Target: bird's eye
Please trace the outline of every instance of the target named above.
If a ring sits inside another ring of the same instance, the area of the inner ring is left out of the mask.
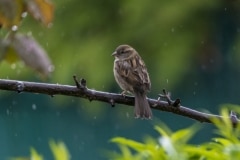
[[[125,53],[124,50],[121,50],[120,52],[121,54]]]

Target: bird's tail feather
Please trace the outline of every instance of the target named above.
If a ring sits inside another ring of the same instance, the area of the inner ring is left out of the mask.
[[[147,98],[145,94],[137,93],[135,93],[135,102],[134,113],[136,118],[144,118],[151,119],[152,117],[152,112],[148,102]]]

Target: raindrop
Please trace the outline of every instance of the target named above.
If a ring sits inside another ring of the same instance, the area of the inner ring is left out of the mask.
[[[21,74],[21,70],[19,69],[17,69],[17,74],[20,75]]]
[[[14,25],[12,27],[12,31],[17,31],[18,30],[18,26]]]
[[[27,34],[28,36],[32,36],[32,32],[30,30]]]
[[[56,115],[59,116],[62,114],[60,112],[56,112]]]
[[[117,123],[114,127],[115,130],[119,130],[120,128],[120,127]]]
[[[210,63],[214,63],[216,61],[214,59],[210,59],[209,61]]]
[[[171,32],[175,32],[175,28],[171,28]]]
[[[24,62],[20,62],[18,63],[19,67],[20,68],[24,68],[25,67],[25,63]]]
[[[6,111],[7,116],[8,115],[10,115],[10,112],[8,108]]]
[[[62,32],[61,35],[61,37],[64,37],[65,36],[65,32]]]
[[[16,63],[12,63],[14,64],[11,64],[11,69],[15,70],[16,68]]]
[[[206,70],[207,68],[207,66],[203,64],[202,63],[201,68],[202,70]]]
[[[24,86],[25,87],[23,82],[19,81],[17,83],[17,89],[18,93],[22,92],[24,90]]]
[[[167,46],[169,44],[166,42],[165,41],[164,46]]]
[[[55,66],[53,65],[49,65],[48,68],[48,72],[53,72],[55,70]]]
[[[129,118],[130,117],[129,112],[126,112],[126,117]]]
[[[38,109],[37,108],[36,104],[32,104],[32,109],[34,110]]]
[[[53,26],[53,23],[48,23],[47,27],[50,28]]]
[[[16,105],[18,103],[16,101],[12,101],[12,105]]]
[[[43,138],[39,137],[36,139],[40,142],[43,140],[41,139]]]
[[[169,82],[169,80],[167,78],[166,81],[167,85]]]
[[[21,16],[23,18],[25,18],[27,16],[27,12],[23,12]]]
[[[98,118],[95,116],[92,118],[96,120]]]
[[[40,37],[44,36],[43,35],[43,32],[39,32],[38,35]]]

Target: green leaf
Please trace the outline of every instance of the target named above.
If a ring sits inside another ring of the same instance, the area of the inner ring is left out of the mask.
[[[214,138],[213,140],[217,143],[219,143],[224,146],[227,146],[233,143],[228,139],[224,138]]]
[[[54,156],[55,160],[70,160],[70,156],[71,157],[67,148],[63,142],[59,141],[60,142],[55,142],[54,140],[50,140],[49,145]]]
[[[163,136],[167,136],[167,137],[171,135],[172,133],[170,129],[163,124],[159,125],[161,126],[157,126],[157,125],[153,128],[156,130]]]
[[[172,134],[171,138],[174,143],[180,143],[184,144],[189,140],[191,139],[189,138],[193,138],[192,137],[196,132],[199,128],[197,125],[194,125],[194,126],[184,129],[179,130]]]
[[[35,149],[31,147],[30,150],[30,155],[31,153],[30,157],[32,157],[29,159],[34,160],[43,160],[43,156],[38,153]]]
[[[145,145],[142,143],[137,142],[133,140],[128,139],[120,137],[116,137],[116,138],[111,139],[111,143],[112,142],[125,145],[137,151],[144,151],[142,150],[146,149]]]

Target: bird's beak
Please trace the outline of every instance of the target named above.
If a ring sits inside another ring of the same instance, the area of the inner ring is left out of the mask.
[[[112,53],[112,56],[116,56],[117,52],[116,51]]]

